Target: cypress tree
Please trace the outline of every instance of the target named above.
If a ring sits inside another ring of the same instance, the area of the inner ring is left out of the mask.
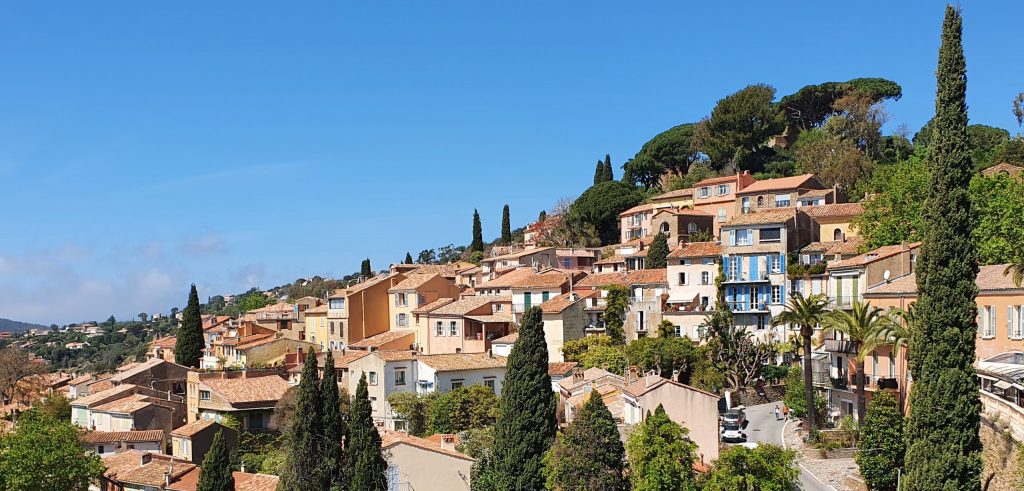
[[[322,404],[320,390],[320,384],[315,353],[311,352],[306,358],[296,396],[296,403],[288,436],[289,450],[285,471],[281,477],[283,489],[299,491],[310,491],[324,489],[325,478],[320,472],[320,450],[322,446]]]
[[[593,182],[594,185],[600,184],[600,183],[605,181],[605,170],[604,163],[600,160],[598,160],[596,165],[594,177]]]
[[[405,258],[405,264],[413,264],[413,259],[411,255],[411,253],[407,252],[407,254]]]
[[[348,437],[346,441],[345,474],[348,489],[363,491],[383,491],[387,489],[387,471],[388,465],[382,454],[380,436],[372,420],[372,409],[369,401],[366,374],[363,373],[358,384],[355,398],[351,407],[351,417]]]
[[[340,489],[344,484],[344,475],[342,442],[347,432],[345,418],[341,410],[341,404],[332,351],[328,350],[325,356],[324,374],[320,382],[320,397],[322,404],[321,412],[322,418],[323,446],[321,458],[322,469],[320,473],[324,480],[325,487],[335,486]]]
[[[177,364],[198,369],[205,344],[203,335],[200,308],[196,286],[192,283],[187,305],[183,313],[183,319],[176,333],[175,360]]]
[[[573,421],[559,437],[549,453],[547,469],[547,481],[549,489],[572,490],[599,490],[612,491],[630,489],[624,474],[624,463],[625,451],[617,429],[616,422],[597,391],[592,391],[589,398]]]
[[[538,221],[539,223],[543,223],[547,219],[547,215],[546,211],[542,210],[539,214],[538,217]]]
[[[484,472],[491,472],[498,490],[532,490],[543,489],[545,485],[543,466],[544,455],[555,436],[556,428],[555,410],[556,404],[548,372],[548,352],[543,330],[542,314],[538,307],[533,307],[524,313],[518,339],[509,355],[500,403],[500,410],[495,426],[495,439],[492,468]]]
[[[667,237],[664,233],[660,232],[654,237],[648,249],[647,255],[645,259],[645,269],[663,269],[667,267],[667,259],[669,252]]]
[[[482,228],[478,211],[474,209],[472,229],[472,240],[469,251],[474,252],[483,252],[483,245]]]
[[[507,245],[512,244],[512,236],[510,224],[510,213],[509,206],[505,203],[502,214],[501,236],[501,240],[502,244]]]
[[[897,406],[896,400],[887,392],[879,391],[871,400],[864,422],[860,428],[860,441],[858,446],[863,450],[858,451],[856,458],[860,473],[865,479],[872,490],[886,491],[895,490],[898,479],[898,470],[903,467],[905,450],[904,433],[904,419]]]
[[[925,232],[917,272],[919,299],[915,307],[919,324],[910,341],[910,367],[915,381],[910,397],[910,416],[907,422],[907,454],[902,490],[956,490],[979,489],[982,465],[979,432],[981,407],[973,363],[975,359],[976,308],[978,261],[971,235],[974,222],[968,188],[973,172],[967,135],[966,72],[962,41],[962,18],[959,9],[947,5],[943,26],[937,73],[936,113],[928,156],[929,184],[923,220]]]
[[[613,170],[610,155],[606,154],[604,165],[604,181],[613,181],[614,179]]]
[[[365,278],[369,278],[373,276],[372,266],[369,258],[367,258],[362,261],[361,266],[360,275]]]
[[[218,430],[208,451],[204,457],[201,466],[201,471],[197,486],[195,491],[234,491],[235,487],[231,466],[231,458],[223,436],[223,430]]]

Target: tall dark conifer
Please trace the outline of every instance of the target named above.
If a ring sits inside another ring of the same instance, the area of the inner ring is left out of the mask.
[[[592,391],[590,396],[572,422],[558,438],[550,452],[547,471],[547,482],[550,489],[573,490],[599,490],[612,491],[629,489],[629,484],[624,473],[625,450],[614,419],[598,391]]]
[[[320,473],[325,482],[325,486],[343,489],[345,482],[342,443],[347,432],[346,415],[342,414],[340,398],[332,351],[328,350],[325,356],[323,377],[320,382],[320,397],[322,404],[321,412],[322,420],[322,447],[321,461],[322,469]]]
[[[365,258],[361,264],[360,275],[365,278],[369,278],[373,276],[372,266],[369,258]]]
[[[199,300],[195,284],[192,283],[187,305],[183,313],[182,321],[176,333],[175,360],[177,364],[198,369],[205,344],[203,334]]]
[[[508,204],[505,204],[503,210],[502,215],[501,236],[501,240],[502,244],[507,245],[512,243],[512,236],[510,222],[510,210]]]
[[[598,160],[596,165],[593,183],[595,185],[605,181],[605,168],[604,163],[600,160]]]
[[[484,244],[482,233],[482,227],[478,211],[474,209],[472,228],[472,239],[469,250],[472,252],[482,252]]]
[[[355,397],[352,403],[348,437],[345,446],[345,477],[349,490],[382,491],[387,490],[387,463],[382,454],[380,436],[372,420],[372,410],[369,399],[366,374],[363,373],[358,384]]]
[[[296,396],[296,403],[288,436],[289,450],[285,471],[281,477],[283,489],[299,491],[309,491],[326,489],[326,480],[321,472],[322,424],[322,404],[320,390],[320,384],[315,353],[310,352],[306,358]]]
[[[610,155],[606,154],[604,165],[604,181],[613,181],[614,177],[612,165]]]
[[[545,487],[543,458],[555,435],[556,429],[555,409],[556,402],[550,387],[551,382],[548,373],[548,352],[543,330],[542,314],[538,307],[533,307],[524,314],[519,333],[519,337],[508,358],[506,373],[501,396],[500,411],[495,426],[495,442],[491,464],[479,481],[495,483],[492,489],[507,490],[537,490]]]
[[[218,430],[209,449],[205,455],[201,465],[201,473],[197,484],[196,491],[234,491],[235,484],[232,472],[230,453],[223,436],[223,430]]]
[[[925,233],[917,271],[919,299],[915,307],[919,325],[910,342],[911,362],[914,386],[910,396],[910,416],[907,422],[907,453],[901,488],[905,490],[958,490],[979,489],[982,466],[979,432],[981,407],[973,363],[975,358],[977,274],[978,270],[977,255],[971,236],[974,221],[968,189],[973,172],[967,133],[966,72],[962,41],[962,16],[957,8],[946,6],[937,73],[936,113],[928,156],[929,190],[923,218]]]
[[[413,259],[411,255],[411,253],[407,252],[404,263],[407,264],[413,264]]]
[[[647,255],[645,259],[645,269],[663,269],[667,267],[667,258],[670,251],[667,241],[667,237],[664,233],[659,232],[654,237],[648,249]]]

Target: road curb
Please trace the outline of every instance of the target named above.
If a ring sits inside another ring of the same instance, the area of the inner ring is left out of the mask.
[[[827,489],[834,491],[839,491],[833,486],[824,482],[799,462],[796,463],[799,469],[800,469],[818,483]],[[787,417],[781,430],[781,440],[783,449],[788,449],[785,438],[785,430],[790,421]]]

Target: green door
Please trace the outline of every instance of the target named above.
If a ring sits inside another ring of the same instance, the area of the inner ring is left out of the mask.
[[[531,306],[531,292],[525,292],[524,295],[524,310],[530,308]]]

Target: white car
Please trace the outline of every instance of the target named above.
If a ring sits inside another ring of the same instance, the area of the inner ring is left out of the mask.
[[[747,438],[745,433],[739,425],[726,423],[721,428],[721,439],[723,442],[736,443],[746,442]]]

